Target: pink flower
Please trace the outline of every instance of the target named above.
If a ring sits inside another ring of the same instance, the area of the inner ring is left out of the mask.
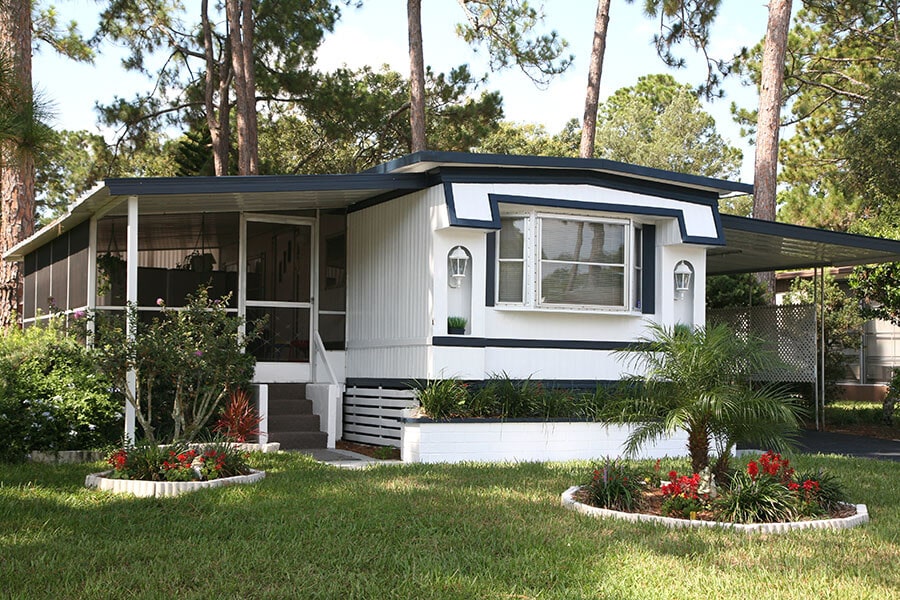
[[[195,357],[196,356],[199,357],[203,356],[203,351],[199,350],[198,350],[194,352]]]
[[[165,300],[164,302],[163,298],[157,298],[156,302],[157,306],[163,307],[165,304]]]

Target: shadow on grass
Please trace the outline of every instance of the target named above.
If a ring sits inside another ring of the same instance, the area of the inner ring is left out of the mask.
[[[868,503],[874,522],[862,529],[843,532],[799,532],[787,536],[749,537],[721,531],[670,531],[658,526],[593,519],[560,508],[559,495],[565,488],[588,479],[591,463],[526,463],[514,465],[433,465],[383,466],[362,470],[342,470],[317,463],[301,454],[255,455],[253,466],[267,470],[267,478],[258,484],[203,491],[174,498],[140,499],[83,489],[83,477],[98,465],[0,467],[0,577],[11,596],[108,597],[110,590],[140,597],[385,597],[594,597],[643,598],[649,588],[672,596],[683,589],[676,581],[712,581],[719,588],[706,590],[714,597],[752,596],[773,565],[808,576],[849,597],[858,597],[855,577],[867,579],[870,591],[898,589],[900,510],[896,505],[898,465],[848,459],[797,457],[798,468],[821,464],[849,483],[854,501]],[[767,582],[788,599],[815,592],[799,583],[797,595],[789,590],[788,579]],[[699,583],[693,593],[699,594],[706,584]]]

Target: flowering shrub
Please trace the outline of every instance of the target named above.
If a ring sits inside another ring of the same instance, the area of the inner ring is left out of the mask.
[[[101,373],[82,344],[65,331],[63,317],[51,317],[45,324],[31,326],[24,330],[12,327],[0,334],[0,462],[21,461],[30,451],[48,451],[97,448],[113,444],[121,434],[123,400],[111,391],[110,381]]]
[[[675,470],[669,472],[669,483],[662,485],[660,489],[666,498],[661,508],[662,515],[683,518],[687,518],[693,513],[701,511],[709,497],[708,493],[701,494],[701,474],[695,473],[690,476],[685,475],[679,476]]]
[[[240,332],[241,321],[227,311],[227,299],[210,299],[207,288],[201,287],[196,294],[188,296],[187,306],[180,310],[167,310],[161,298],[157,303],[163,311],[149,322],[139,319],[136,307],[128,305],[126,319],[113,316],[107,319],[98,313],[84,320],[85,324],[91,320],[97,322],[93,354],[103,370],[134,406],[136,419],[147,442],[154,443],[160,439],[179,441],[192,441],[201,433],[231,391],[249,383],[256,362],[252,354],[242,351],[247,342],[256,336],[255,332],[242,336]],[[127,373],[133,368],[137,375],[137,388],[132,396],[127,385]],[[132,341],[125,335],[126,322],[136,334]]]
[[[262,419],[251,403],[249,394],[242,389],[231,392],[230,398],[213,429],[214,432],[218,433],[235,442],[246,442],[249,437],[259,435],[260,431],[258,427]]]
[[[731,482],[729,493],[717,502],[715,507],[718,514],[739,522],[774,522],[821,515],[837,507],[845,498],[842,488],[834,479],[821,471],[816,475],[798,475],[790,465],[789,460],[770,451],[749,462],[745,471],[736,473]],[[819,479],[827,480],[827,493],[823,493],[823,487]]]
[[[175,445],[164,447],[147,444],[118,448],[108,456],[107,461],[113,469],[107,477],[119,479],[162,481],[184,481],[209,480],[246,474],[250,472],[247,462],[248,455],[227,443],[215,442],[199,448],[190,448],[184,445]]]
[[[642,491],[649,483],[650,479],[647,473],[617,460],[611,462],[608,458],[604,465],[593,470],[592,478],[586,487],[592,504],[599,507],[615,510],[632,511],[642,505]]]
[[[197,450],[190,449],[182,452],[169,451],[169,457],[161,464],[161,472],[165,480],[170,481],[191,481],[199,479],[200,475],[192,466],[197,455]]]

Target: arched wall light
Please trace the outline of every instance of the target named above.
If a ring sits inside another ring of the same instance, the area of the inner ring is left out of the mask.
[[[468,263],[470,259],[470,255],[466,248],[462,246],[456,246],[448,253],[448,262],[449,284],[451,288],[459,288],[466,275]]]
[[[689,262],[681,260],[677,263],[674,270],[675,298],[680,300],[684,298],[687,291],[689,291],[692,283],[693,269]]]

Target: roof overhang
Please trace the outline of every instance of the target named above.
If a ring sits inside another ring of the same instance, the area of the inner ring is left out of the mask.
[[[726,245],[707,250],[707,273],[712,275],[797,269],[819,267],[835,267],[890,262],[900,262],[900,241],[883,239],[781,223],[727,215],[720,215],[725,234]]]
[[[387,194],[404,194],[427,187],[433,183],[426,173],[380,174],[361,174],[344,175],[261,176],[107,179],[67,208],[67,212],[4,254],[5,260],[20,260],[27,254],[96,215],[117,216],[127,215],[127,198],[134,196],[140,197],[140,214],[168,214],[224,212],[271,212],[311,209],[340,209]]]
[[[421,173],[443,168],[466,167],[470,168],[477,167],[485,168],[500,167],[507,169],[578,171],[585,173],[592,172],[684,187],[714,193],[720,197],[732,195],[751,195],[754,187],[750,184],[679,173],[604,159],[492,154],[480,154],[453,152],[423,151],[407,155],[372,168],[366,173]]]

